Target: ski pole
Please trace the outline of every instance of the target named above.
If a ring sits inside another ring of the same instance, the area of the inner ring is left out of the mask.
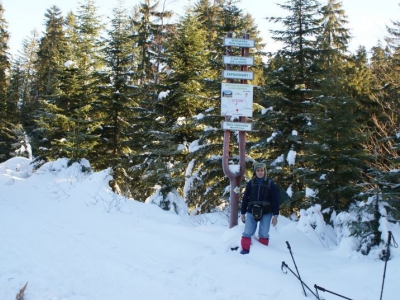
[[[291,250],[291,247],[288,241],[286,241],[287,247],[289,249],[293,262],[295,266],[298,277],[298,278],[300,281],[301,282],[303,291],[306,297],[307,297],[307,296],[306,292],[304,288],[303,281],[302,281],[296,264]]]
[[[352,300],[351,298],[348,298],[339,294],[333,292],[325,289],[315,284],[314,286],[317,291],[318,289],[324,292],[327,292],[340,297],[345,299]],[[318,291],[317,292],[318,294]]]
[[[312,291],[301,279],[297,274],[292,271],[288,265],[283,261],[282,264],[281,269],[283,273],[287,274],[288,273],[284,271],[284,267],[290,270],[293,275],[301,282],[303,289],[303,290],[305,294],[304,286],[319,300],[320,300],[319,296]]]
[[[387,263],[390,257],[390,248],[392,234],[391,231],[388,231],[388,237],[387,248],[385,252],[383,257],[385,261],[384,271],[382,284],[381,291],[380,300],[382,300],[383,291],[385,278]],[[397,243],[395,241],[393,236],[394,244],[394,246],[397,247]]]

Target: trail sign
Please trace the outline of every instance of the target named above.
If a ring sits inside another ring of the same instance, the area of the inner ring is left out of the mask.
[[[222,122],[222,128],[223,130],[240,131],[252,131],[252,123],[234,122]]]
[[[224,55],[223,58],[223,63],[229,65],[229,64],[236,65],[248,65],[253,66],[254,64],[254,58],[252,57],[234,56],[230,56]]]
[[[238,117],[242,116],[247,117],[252,117],[253,93],[253,85],[247,84],[221,83],[221,116],[233,116]]]
[[[222,75],[223,78],[237,79],[248,80],[253,80],[254,76],[254,73],[250,71],[239,71],[227,70],[223,70]]]
[[[255,41],[250,39],[246,39],[230,38],[225,37],[224,40],[224,46],[244,47],[247,48],[254,48],[255,46]]]

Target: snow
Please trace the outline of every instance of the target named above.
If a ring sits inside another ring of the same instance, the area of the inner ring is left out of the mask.
[[[74,62],[70,60],[69,60],[65,62],[64,65],[65,68],[71,68],[76,67],[76,66],[75,62]]]
[[[292,150],[291,149],[288,153],[288,154],[286,159],[289,165],[294,165],[295,163],[296,151]]]
[[[384,281],[383,299],[398,299],[398,278],[400,274],[400,250],[391,246],[391,259],[386,263],[379,259],[379,252],[372,250],[367,257],[356,251],[354,242],[343,227],[341,232],[336,232],[323,221],[321,209],[318,205],[300,212],[300,219],[296,222],[279,215],[277,227],[271,228],[269,247],[262,245],[254,237],[249,255],[244,255],[230,249],[239,245],[244,223],[229,229],[229,216],[221,212],[195,216],[188,215],[183,208],[182,200],[171,192],[169,199],[176,202],[181,212],[165,211],[155,205],[157,192],[145,203],[125,198],[112,192],[108,184],[111,177],[108,170],[92,173],[88,160],[68,166],[68,160],[62,159],[47,163],[34,172],[29,159],[19,157],[0,163],[0,299],[14,299],[24,285],[28,282],[24,300],[155,300],[198,300],[211,299],[216,300],[269,299],[274,300],[317,299],[306,287],[307,298],[300,283],[288,268],[282,267],[283,261],[294,273],[298,269],[305,284],[315,293],[314,284],[348,298],[362,300],[379,299]],[[400,241],[400,225],[380,220],[381,230],[391,230],[394,239]],[[337,295],[319,290],[320,299],[339,299]],[[353,217],[347,213],[341,213],[334,219],[344,223]]]
[[[169,95],[170,91],[171,90],[166,90],[168,91],[163,91],[159,93],[158,98],[160,100],[164,99],[165,98]]]

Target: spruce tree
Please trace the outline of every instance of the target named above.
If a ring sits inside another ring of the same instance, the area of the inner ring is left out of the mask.
[[[347,23],[345,14],[340,3],[328,0],[328,4],[322,7],[322,30],[317,39],[320,52],[317,62],[320,73],[319,87],[320,95],[315,98],[309,117],[310,119],[305,140],[305,156],[309,166],[303,173],[304,179],[308,187],[316,191],[315,197],[308,197],[308,202],[302,204],[309,206],[316,202],[322,205],[323,209],[329,208],[336,212],[347,211],[354,198],[362,189],[357,183],[367,180],[363,175],[363,167],[368,164],[368,154],[363,147],[366,140],[365,126],[357,120],[359,118],[356,99],[347,94],[346,84],[350,58],[348,54],[349,30],[344,27]]]
[[[155,187],[161,187],[164,198],[173,188],[169,182],[170,174],[169,166],[171,141],[169,130],[165,123],[164,110],[158,106],[164,97],[160,96],[169,93],[163,82],[168,70],[165,56],[170,34],[173,30],[173,26],[167,23],[172,14],[165,5],[160,7],[158,2],[147,0],[139,4],[131,20],[132,24],[131,33],[134,55],[133,64],[131,71],[136,90],[130,99],[138,106],[133,108],[133,113],[130,122],[132,129],[128,144],[130,149],[128,156],[131,166],[127,173],[130,178],[130,189],[136,200],[144,200],[156,191]],[[159,203],[165,209],[170,209],[173,203]]]
[[[39,50],[37,54],[37,59],[35,63],[35,68],[37,72],[37,92],[40,105],[36,111],[36,128],[35,132],[36,138],[32,141],[34,149],[36,149],[35,162],[39,166],[43,163],[50,160],[54,160],[61,157],[57,150],[53,148],[52,143],[56,140],[60,140],[65,138],[65,131],[60,125],[59,119],[62,118],[62,109],[58,108],[57,97],[60,93],[60,76],[66,61],[66,53],[67,43],[64,30],[64,19],[61,11],[57,6],[53,6],[45,11],[45,31],[44,35],[39,42]]]
[[[38,58],[36,62],[36,67],[38,74],[38,93],[40,98],[43,99],[58,92],[59,81],[58,76],[65,62],[66,37],[63,29],[64,21],[61,10],[57,6],[53,6],[46,10],[45,17],[45,31],[44,36],[40,39],[39,44]]]
[[[99,47],[98,40],[103,26],[100,18],[97,14],[97,9],[93,0],[88,0],[79,6],[76,17],[69,13],[67,23],[62,16],[55,18],[50,14],[46,35],[41,41],[38,56],[38,65],[42,67],[43,62],[47,62],[49,58],[44,55],[45,50],[55,42],[47,40],[54,35],[58,38],[56,52],[50,59],[51,65],[55,65],[54,87],[42,103],[43,112],[38,121],[41,131],[45,133],[43,141],[47,143],[36,160],[55,159],[61,157],[67,157],[73,162],[85,158],[89,159],[93,148],[98,142],[97,136],[92,133],[97,124],[91,115],[91,104],[96,98],[95,80],[93,74],[102,67],[99,57]],[[61,13],[53,14],[57,16]]]
[[[205,61],[202,47],[205,37],[199,33],[192,18],[190,22],[178,26],[178,31],[165,46],[166,52],[166,69],[170,70],[168,76],[160,82],[160,92],[152,104],[148,101],[140,101],[140,114],[134,126],[136,137],[131,143],[133,151],[131,158],[135,165],[133,178],[145,178],[145,180],[133,180],[132,192],[136,192],[140,187],[142,195],[147,197],[154,192],[154,186],[158,186],[164,198],[160,205],[165,209],[172,209],[173,204],[168,202],[168,194],[183,186],[185,170],[185,158],[187,151],[183,149],[189,140],[193,139],[192,133],[193,127],[191,119],[199,102],[204,101],[201,96],[196,98],[204,86],[203,75],[207,72],[207,68],[203,71]],[[143,90],[143,85],[139,85],[140,90]],[[149,109],[154,106],[154,110]]]
[[[19,55],[18,61],[20,65],[19,72],[21,72],[22,80],[20,88],[20,98],[21,122],[28,135],[33,139],[37,139],[34,132],[35,128],[35,113],[39,107],[39,101],[37,85],[38,85],[38,79],[35,66],[35,62],[37,59],[37,55],[39,44],[39,31],[33,30],[30,36],[25,39],[22,44],[22,50]]]
[[[143,0],[145,1],[140,3],[136,15],[132,18],[132,22],[137,31],[133,35],[135,42],[135,47],[137,47],[139,51],[139,55],[137,64],[137,74],[138,84],[141,85],[148,83],[155,83],[160,64],[160,52],[163,45],[163,32],[166,28],[165,20],[172,16],[172,12],[165,10],[165,6],[161,11],[158,2],[151,0]]]
[[[222,56],[226,54],[226,47],[223,46],[222,41],[227,32],[231,32],[233,37],[242,38],[245,33],[249,33],[251,38],[256,41],[256,48],[250,50],[250,55],[254,57],[261,71],[261,53],[257,51],[262,48],[261,38],[257,34],[257,30],[250,15],[244,15],[237,5],[238,1],[220,1],[212,3],[208,1],[198,1],[193,8],[189,8],[185,17],[181,20],[185,25],[185,32],[179,23],[178,31],[180,40],[176,43],[180,50],[171,55],[175,63],[172,70],[178,69],[180,65],[187,63],[195,63],[200,67],[192,67],[197,72],[191,76],[189,71],[181,71],[170,76],[176,85],[183,82],[198,81],[199,89],[188,92],[186,96],[195,109],[190,110],[191,119],[187,126],[187,133],[181,142],[187,152],[186,159],[186,181],[183,195],[193,214],[212,211],[223,204],[225,208],[229,198],[226,188],[230,184],[223,174],[222,165],[222,143],[224,135],[220,130],[222,117],[220,108],[221,84],[221,75],[224,68]],[[185,59],[190,52],[182,48],[191,45],[192,49],[197,51],[197,40],[188,38],[182,39],[182,35],[188,36],[189,20],[194,17],[197,19],[206,38],[201,57],[204,55],[204,64],[199,61]],[[235,134],[231,134],[232,163],[237,163],[237,142]],[[170,86],[171,91],[169,100],[180,95],[173,92],[178,89]],[[232,48],[232,55],[241,56],[241,48]],[[188,86],[181,85],[180,91],[188,88]]]
[[[94,117],[100,124],[95,133],[100,135],[99,143],[94,149],[94,156],[92,160],[92,164],[95,168],[99,169],[112,168],[114,181],[126,195],[131,195],[127,189],[130,185],[129,180],[128,170],[130,166],[129,157],[132,153],[131,140],[137,140],[140,133],[135,130],[135,125],[138,121],[138,104],[137,100],[134,96],[137,92],[137,86],[135,86],[135,78],[133,70],[136,58],[134,49],[132,49],[132,28],[128,14],[126,9],[121,4],[113,10],[113,17],[111,20],[111,25],[102,43],[104,44],[103,53],[105,69],[97,74],[97,82],[98,96],[92,105],[93,109],[91,111]]]
[[[301,207],[301,201],[305,201],[305,184],[302,172],[310,166],[304,156],[305,152],[305,142],[307,126],[310,120],[310,111],[315,102],[315,98],[320,92],[319,81],[322,75],[318,67],[318,58],[320,54],[317,45],[317,37],[321,34],[322,28],[320,10],[320,4],[313,0],[290,0],[278,5],[289,13],[287,17],[267,17],[269,21],[282,24],[282,29],[271,30],[272,38],[283,45],[271,59],[266,70],[266,78],[265,97],[260,104],[264,111],[260,110],[260,115],[254,127],[260,130],[257,135],[260,139],[254,146],[255,157],[263,157],[272,165],[271,175],[278,183],[286,189],[291,183],[293,204]],[[292,161],[293,155],[296,161]]]
[[[338,65],[342,65],[348,60],[347,56],[350,37],[350,33],[349,29],[345,27],[348,23],[346,14],[342,6],[342,2],[338,2],[337,0],[328,0],[328,3],[321,8],[322,18],[321,20],[322,24],[322,31],[317,38],[317,46],[320,51],[320,68],[327,69],[337,68]]]
[[[69,44],[66,52],[71,54],[71,50],[77,49],[72,61],[69,57],[65,66],[63,74],[64,80],[60,97],[60,102],[68,102],[70,107],[65,112],[71,129],[66,132],[67,141],[63,143],[69,158],[74,161],[78,161],[83,158],[91,159],[93,152],[93,148],[100,142],[98,136],[92,132],[98,127],[99,121],[93,119],[92,112],[92,104],[97,98],[96,79],[94,74],[103,67],[103,62],[101,58],[101,47],[99,40],[104,28],[101,17],[98,13],[98,8],[95,4],[95,0],[85,0],[78,8],[75,18],[71,17],[67,20],[70,22],[69,31],[73,31],[69,38]]]
[[[8,50],[9,50],[8,44],[9,38],[9,34],[7,30],[8,24],[4,17],[4,9],[2,4],[0,2],[0,161],[4,161],[10,157],[11,148],[10,145],[14,140],[14,136],[11,129],[15,126],[16,116],[16,109],[17,103],[14,98],[10,99],[7,95],[8,84],[9,82],[8,74],[10,67],[10,63]]]

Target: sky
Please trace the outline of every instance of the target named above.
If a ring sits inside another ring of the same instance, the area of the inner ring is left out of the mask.
[[[399,1],[393,0],[368,1],[362,0],[342,0],[343,6],[348,17],[349,22],[348,27],[351,31],[353,38],[350,44],[350,51],[354,51],[361,45],[365,46],[367,50],[376,45],[379,40],[383,41],[383,37],[387,35],[386,26],[392,26],[391,21],[400,21],[400,12]],[[31,35],[31,31],[36,28],[39,32],[43,32],[44,15],[47,9],[54,5],[58,6],[65,15],[70,11],[75,12],[81,1],[77,0],[39,0],[35,1],[29,0],[0,0],[5,10],[4,14],[9,26],[8,30],[11,35],[10,44],[10,51],[14,56],[21,49],[22,41]],[[280,46],[272,41],[269,30],[275,29],[276,24],[268,23],[264,18],[268,16],[287,16],[287,11],[281,10],[275,3],[285,3],[285,1],[271,0],[242,0],[238,7],[252,15],[261,32],[263,39],[267,44],[266,51],[276,51]],[[112,9],[117,6],[118,0],[96,0],[96,4],[99,8],[99,14],[109,17],[112,16]],[[172,10],[179,15],[183,15],[184,7],[189,3],[193,3],[197,0],[166,0],[167,9]],[[140,3],[140,0],[134,0],[130,1],[125,1],[125,6],[129,8]],[[323,0],[319,3],[325,3]]]
[[[324,222],[319,205],[301,211],[297,222],[279,215],[277,225],[270,230],[270,246],[261,245],[253,236],[249,255],[243,255],[232,249],[239,246],[244,223],[229,229],[229,217],[222,212],[194,216],[188,215],[182,197],[170,195],[180,212],[165,211],[155,205],[159,200],[157,192],[144,202],[127,199],[111,192],[108,182],[111,178],[108,170],[84,173],[81,167],[91,167],[87,159],[67,167],[68,159],[59,159],[45,164],[33,173],[29,158],[16,157],[0,164],[0,299],[14,299],[25,285],[24,300],[158,300],[244,300],[268,299],[272,300],[339,299],[337,295],[359,300],[398,299],[398,279],[400,275],[400,249],[390,245],[391,259],[386,263],[378,258],[383,248],[373,249],[367,257],[355,251],[355,240],[344,230],[336,232]],[[395,240],[400,241],[400,225],[381,221],[380,229],[387,240],[389,230]],[[315,284],[325,290],[315,290]],[[304,285],[297,279],[299,273]]]

